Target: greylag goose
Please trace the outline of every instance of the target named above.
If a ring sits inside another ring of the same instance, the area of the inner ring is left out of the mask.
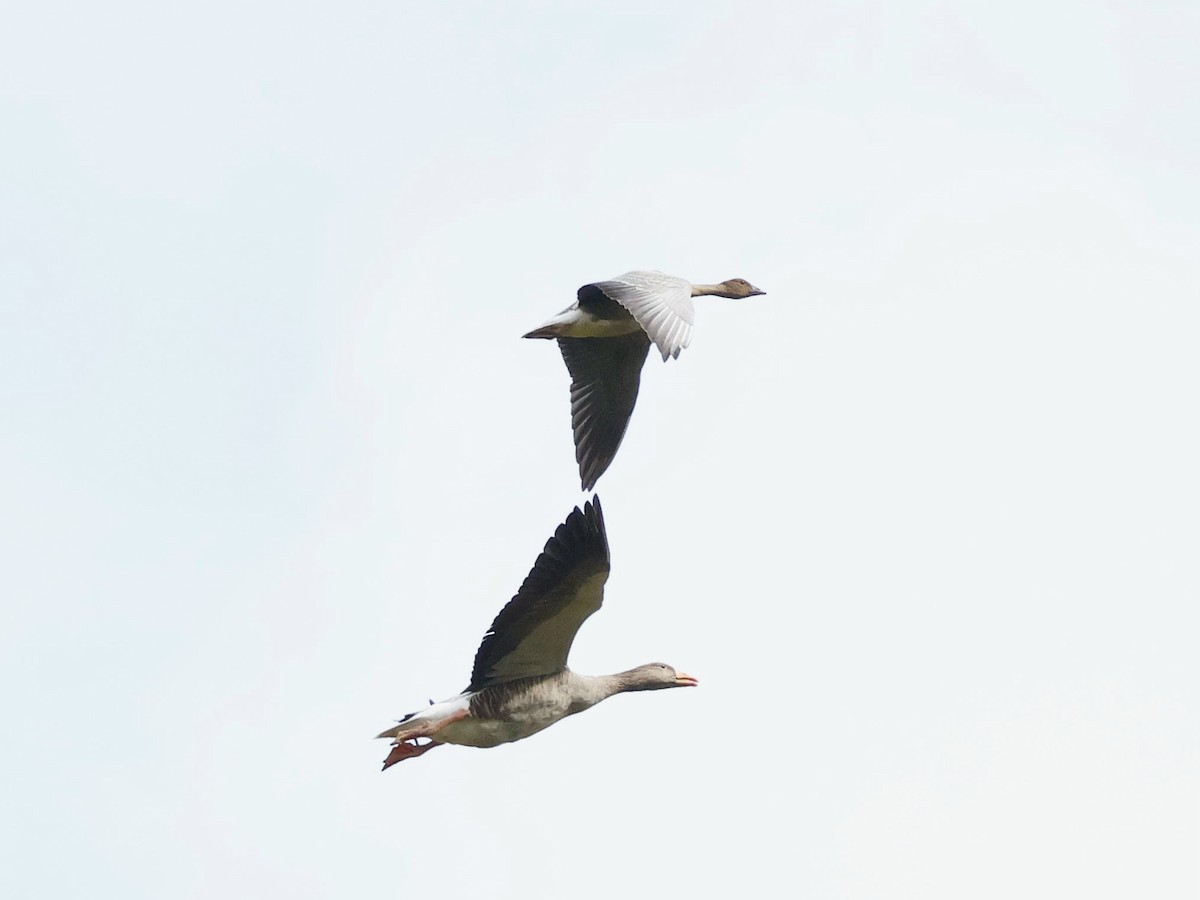
[[[463,693],[406,716],[376,737],[393,739],[392,749],[382,765],[384,769],[446,743],[485,748],[525,738],[618,693],[697,685],[697,679],[657,662],[612,675],[586,676],[567,669],[567,657],[575,635],[584,621],[601,607],[605,582],[610,570],[609,550],[598,496],[580,510],[577,506],[546,544],[516,595],[497,615],[477,651],[470,683]]]
[[[639,392],[640,374],[652,342],[658,347],[664,361],[679,354],[690,343],[694,318],[693,296],[708,295],[739,299],[766,293],[739,277],[716,284],[696,284],[655,271],[633,271],[609,280],[583,285],[577,292],[577,302],[523,337],[556,339],[572,379],[571,390],[572,427],[583,491],[591,490],[615,457],[625,432]]]

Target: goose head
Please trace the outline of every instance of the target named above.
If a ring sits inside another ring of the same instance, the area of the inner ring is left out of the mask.
[[[672,666],[662,663],[649,663],[623,673],[624,691],[655,690],[698,685],[698,680],[692,676],[677,672]]]
[[[694,285],[692,291],[693,296],[705,295],[718,296],[730,299],[742,299],[752,296],[764,295],[766,292],[757,288],[744,279],[738,278],[732,278],[715,285]]]

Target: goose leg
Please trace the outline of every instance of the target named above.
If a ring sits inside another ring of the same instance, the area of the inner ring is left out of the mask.
[[[413,739],[412,743],[405,741],[400,741],[393,745],[390,752],[383,765],[383,770],[403,760],[419,757],[434,747],[443,746],[440,742],[434,741],[421,745]]]
[[[464,709],[434,722],[414,723],[402,729],[400,734],[388,735],[396,738],[383,765],[384,770],[398,762],[419,756],[436,746],[441,746],[443,742],[436,741],[433,737],[440,729],[453,722],[466,718],[470,715],[468,710]],[[418,744],[417,738],[428,737],[431,741],[424,745]]]

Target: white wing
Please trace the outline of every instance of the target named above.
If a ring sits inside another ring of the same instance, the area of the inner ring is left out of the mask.
[[[632,271],[610,280],[595,283],[594,286],[629,312],[657,347],[665,361],[669,357],[677,358],[681,350],[690,344],[694,320],[694,308],[691,297],[691,285],[687,280],[655,271]]]

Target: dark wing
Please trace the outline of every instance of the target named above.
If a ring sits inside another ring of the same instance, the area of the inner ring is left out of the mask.
[[[573,434],[583,490],[591,490],[613,460],[623,438],[638,395],[641,372],[651,343],[645,333],[638,331],[623,336],[607,338],[558,338],[558,345],[571,376],[571,409]]]
[[[614,299],[608,296],[601,288],[609,282],[602,282],[582,285],[577,292],[577,305],[588,313],[596,318],[604,320],[618,320],[627,319],[631,314],[627,309]]]
[[[609,551],[599,499],[595,497],[580,510],[577,506],[546,544],[516,595],[498,614],[477,651],[469,691],[526,677],[553,674],[565,670],[570,647],[581,624],[602,605],[603,587],[609,572]]]

